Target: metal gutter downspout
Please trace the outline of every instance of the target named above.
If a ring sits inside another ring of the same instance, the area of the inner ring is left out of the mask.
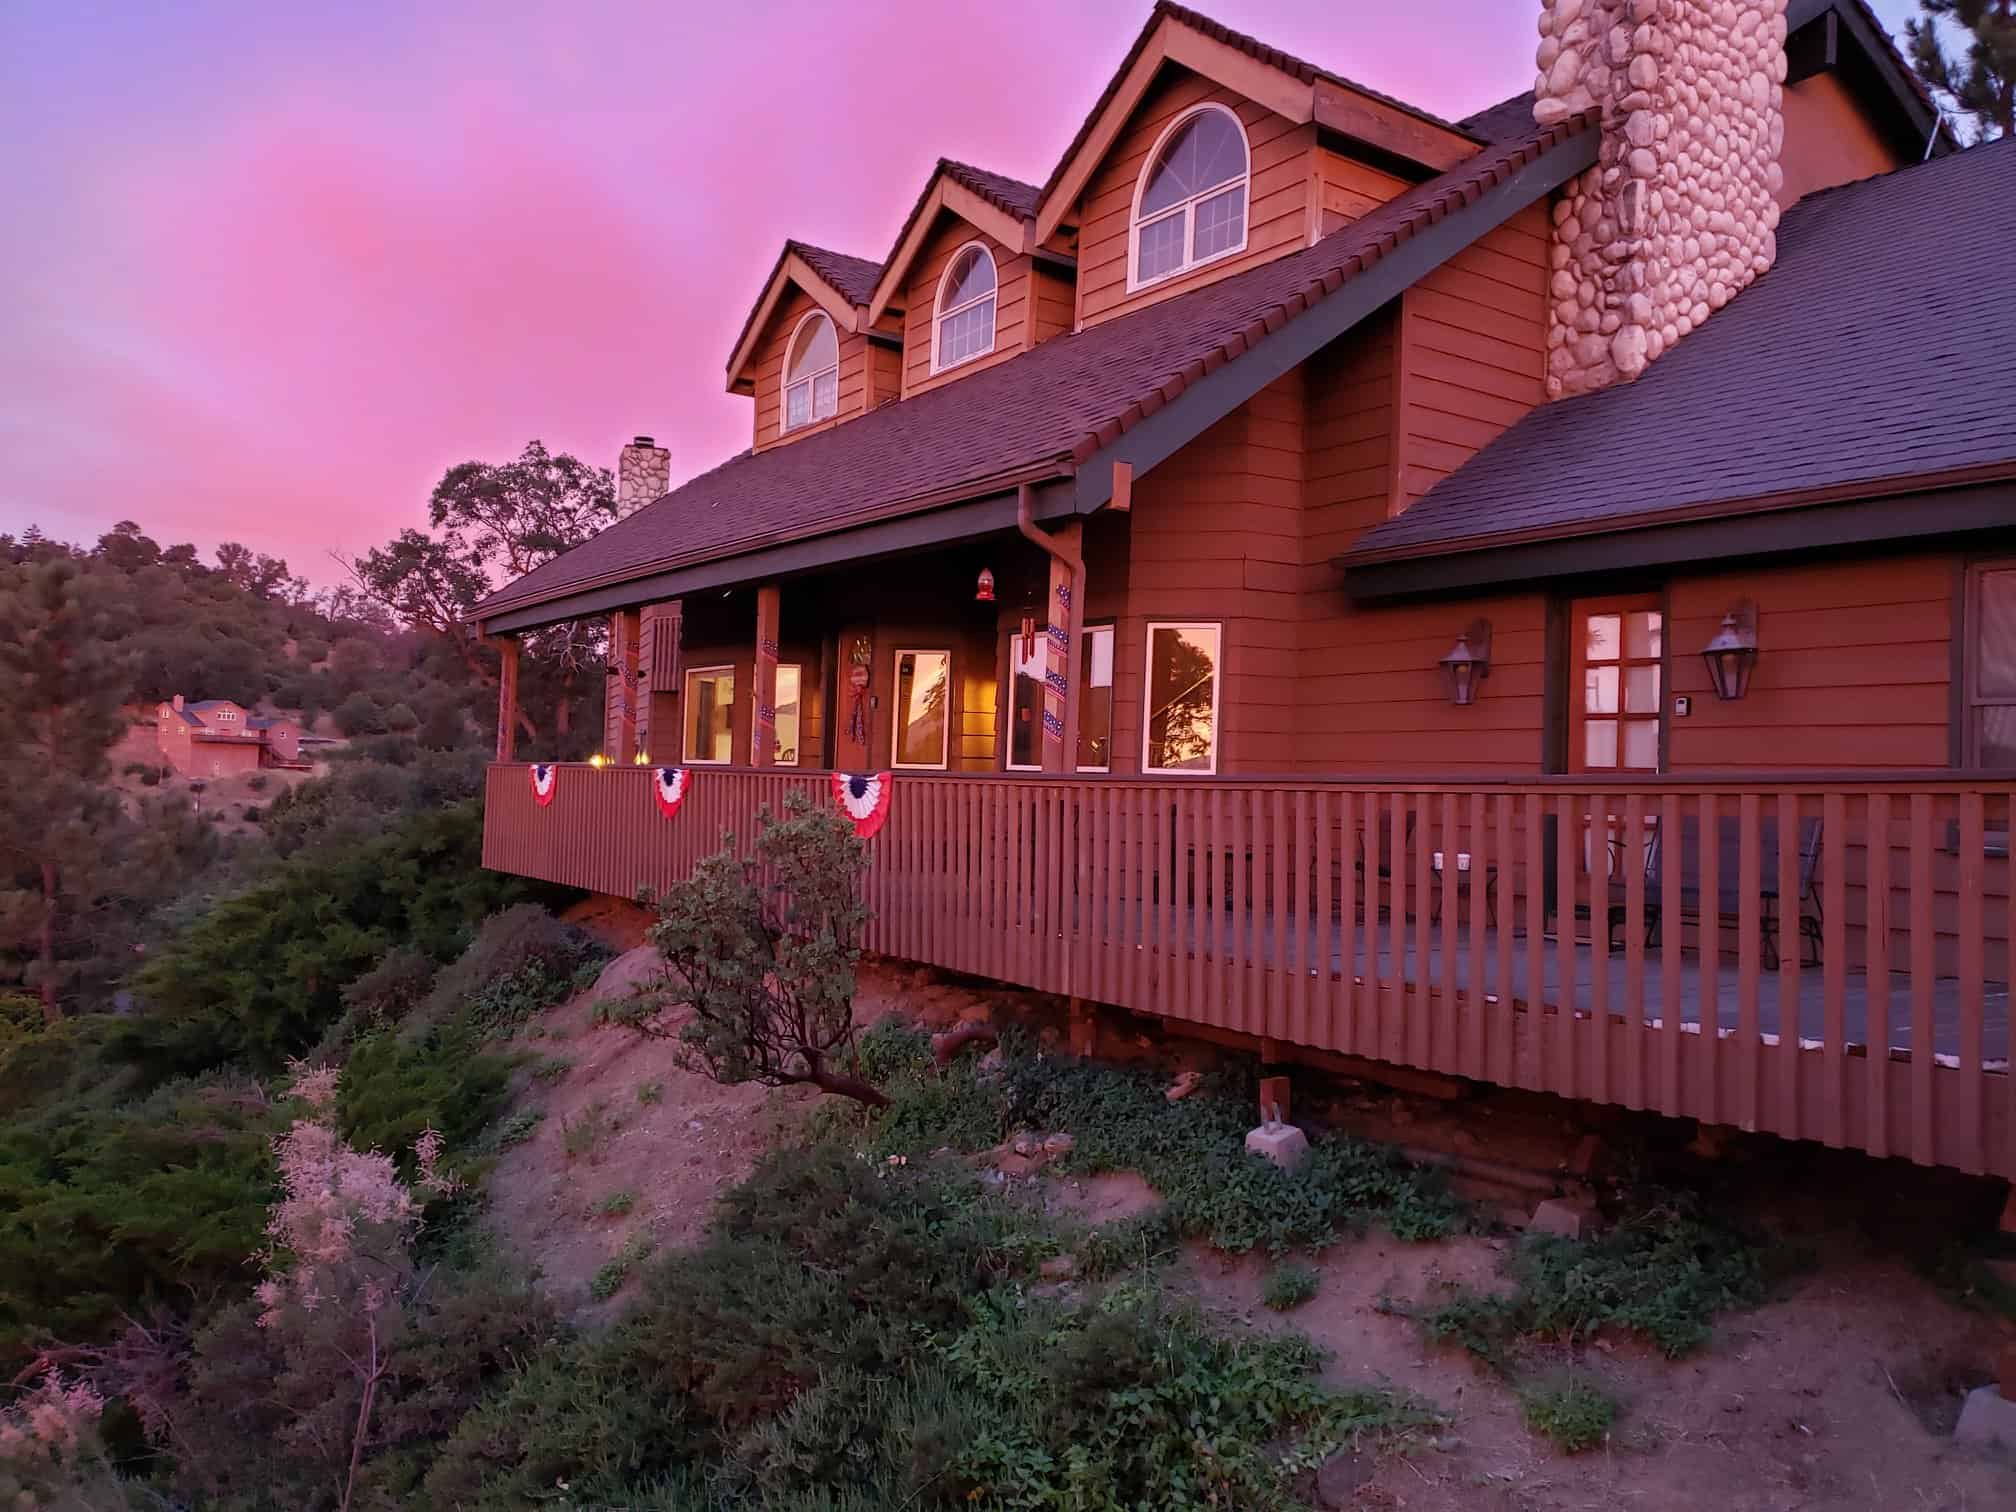
[[[1021,534],[1044,550],[1064,570],[1066,599],[1062,667],[1057,669],[1064,681],[1061,716],[1062,757],[1057,770],[1068,774],[1076,768],[1080,699],[1075,683],[1079,651],[1085,567],[1081,552],[1036,525],[1034,518],[1034,487],[1025,481],[1017,489],[1017,527]],[[1054,614],[1056,594],[1053,585],[1047,610]]]

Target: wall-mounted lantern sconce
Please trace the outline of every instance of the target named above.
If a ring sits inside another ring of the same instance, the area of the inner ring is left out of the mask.
[[[990,603],[996,601],[995,578],[990,569],[983,567],[978,576],[975,598],[976,601]]]
[[[1489,675],[1491,628],[1489,621],[1479,618],[1458,635],[1455,647],[1439,660],[1449,681],[1451,701],[1456,707],[1474,704],[1481,682]]]
[[[1747,691],[1758,654],[1755,604],[1745,599],[1737,603],[1723,617],[1719,630],[1703,648],[1702,655],[1718,699],[1729,701],[1741,699]]]
[[[1033,659],[1036,635],[1036,621],[1032,615],[1024,615],[1021,620],[1020,631],[1021,659],[1025,661]]]
[[[589,759],[589,764],[593,767],[599,769],[609,765],[608,759],[602,752],[595,752]]]

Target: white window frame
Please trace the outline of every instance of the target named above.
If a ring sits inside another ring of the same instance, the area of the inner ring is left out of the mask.
[[[824,310],[813,310],[803,315],[794,326],[785,350],[779,393],[779,435],[806,428],[836,417],[838,410],[839,335],[837,326]],[[831,368],[821,368],[794,382],[790,375],[793,360],[807,325],[822,320],[834,331],[835,359]],[[808,419],[794,426],[789,419],[789,395],[792,389],[802,384],[808,388]],[[834,377],[834,411],[825,415],[818,414],[816,406],[818,381],[830,372]]]
[[[787,761],[773,754],[772,761],[774,765],[792,767],[800,766],[802,759],[805,708],[804,701],[804,669],[802,663],[787,663],[779,662],[775,668],[777,680],[781,680],[784,671],[788,668],[797,675],[798,689],[796,701],[798,726],[791,759]],[[776,736],[773,704],[772,738],[774,743]],[[773,701],[775,697],[775,686],[773,682]]]
[[[1103,634],[1113,639],[1113,654],[1108,658],[1114,681],[1109,686],[1109,706],[1108,763],[1102,766],[1078,765],[1075,769],[1079,773],[1106,774],[1111,772],[1112,731],[1111,726],[1115,693],[1111,691],[1117,689],[1117,624],[1106,623],[1081,627],[1080,634],[1081,643],[1088,652],[1094,637]],[[1083,738],[1082,726],[1085,695],[1093,685],[1081,666],[1080,671],[1081,685],[1079,690],[1081,727],[1080,736],[1081,742]],[[1214,732],[1214,760],[1216,744]],[[1220,642],[1222,657],[1222,630]]]
[[[1014,745],[1015,683],[1017,667],[1021,659],[1018,647],[1022,637],[1018,629],[1009,629],[1007,637],[1008,650],[1007,665],[1007,714],[1009,725],[1003,747],[1003,768],[1010,772],[1041,772],[1043,689],[1043,676],[1038,677],[1036,721],[1037,760],[1032,764],[1018,763],[1013,760]],[[1045,630],[1038,629],[1035,639],[1037,658],[1047,672],[1047,640]]]
[[[894,650],[891,668],[892,740],[890,754],[892,769],[937,771],[948,770],[954,710],[952,706],[954,658],[950,647],[899,648]],[[947,698],[939,761],[933,762],[904,762],[899,759],[904,710],[900,695],[900,665],[904,656],[941,656],[945,657]]]
[[[1143,775],[1161,775],[1181,777],[1213,776],[1217,773],[1222,740],[1221,708],[1225,668],[1226,640],[1223,621],[1149,621],[1144,639],[1144,678],[1141,687],[1141,708],[1142,732],[1140,766]],[[1210,761],[1205,768],[1171,768],[1150,766],[1148,759],[1151,735],[1151,696],[1155,635],[1158,630],[1184,631],[1210,629],[1216,634],[1217,657],[1212,680]]]
[[[1177,116],[1159,135],[1139,174],[1130,208],[1126,289],[1131,293],[1178,278],[1194,270],[1246,251],[1251,232],[1253,163],[1250,139],[1236,111],[1215,102],[1202,104]],[[1139,278],[1139,245],[1143,225],[1141,205],[1145,192],[1170,140],[1191,121],[1209,111],[1225,115],[1237,130],[1245,150],[1246,170],[1241,177],[1214,185],[1169,208],[1157,212],[1147,224],[1157,224],[1174,217],[1181,217],[1183,225],[1183,259],[1176,267],[1146,279]],[[1197,203],[1224,193],[1236,184],[1244,189],[1245,199],[1238,242],[1200,259],[1192,256],[1195,234],[1194,217]]]
[[[733,761],[733,681],[737,670],[733,663],[685,668],[682,686],[680,713],[682,732],[681,746],[685,765],[730,765]],[[731,681],[729,742],[730,754],[726,759],[694,754],[693,747],[697,731],[692,718],[694,704],[693,692],[696,679],[726,673]]]
[[[976,361],[994,352],[998,336],[1000,270],[991,248],[981,239],[973,239],[961,245],[954,253],[942,272],[933,304],[931,335],[932,350],[931,371],[933,375]],[[949,362],[941,360],[940,335],[945,320],[989,301],[994,303],[994,318],[990,321],[988,340],[983,348]],[[993,287],[985,294],[950,308],[945,307],[944,301],[952,275],[969,251],[977,251],[987,260],[994,275]]]

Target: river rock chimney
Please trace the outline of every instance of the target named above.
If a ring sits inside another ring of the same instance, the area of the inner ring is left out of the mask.
[[[657,446],[650,435],[639,435],[621,450],[617,474],[617,513],[619,518],[626,516],[663,495],[669,490],[670,467],[670,449]]]
[[[1564,188],[1553,208],[1547,392],[1556,398],[1632,379],[1775,261],[1788,0],[1542,0],[1534,117],[1543,126],[1595,107],[1601,113],[1598,163]]]

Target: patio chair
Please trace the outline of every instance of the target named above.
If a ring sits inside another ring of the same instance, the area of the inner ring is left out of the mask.
[[[1803,963],[1812,967],[1821,964],[1823,910],[1816,877],[1824,839],[1821,820],[1811,818],[1800,823],[1799,893],[1792,903]],[[1758,880],[1760,953],[1765,970],[1778,967],[1781,920],[1778,825],[1775,816],[1760,817]],[[1717,819],[1717,868],[1714,915],[1719,923],[1741,919],[1741,819],[1725,814]],[[1645,841],[1643,899],[1646,947],[1658,945],[1663,921],[1663,868],[1671,851],[1656,815]],[[1704,923],[1699,816],[1682,816],[1679,860],[1682,925]],[[1620,933],[1627,923],[1626,880],[1616,874],[1622,869],[1621,847],[1612,847],[1615,862],[1608,887],[1608,949],[1621,949]]]
[[[1393,876],[1392,865],[1390,823],[1382,816],[1376,830],[1376,852],[1370,872],[1371,878],[1378,882],[1390,882]],[[1372,892],[1368,884],[1368,868],[1363,833],[1360,829],[1357,833],[1357,850],[1355,865],[1360,897],[1369,900]],[[1403,849],[1411,851],[1416,822],[1416,812],[1410,808],[1406,815]],[[1379,916],[1384,918],[1390,911],[1382,901],[1378,906]]]

